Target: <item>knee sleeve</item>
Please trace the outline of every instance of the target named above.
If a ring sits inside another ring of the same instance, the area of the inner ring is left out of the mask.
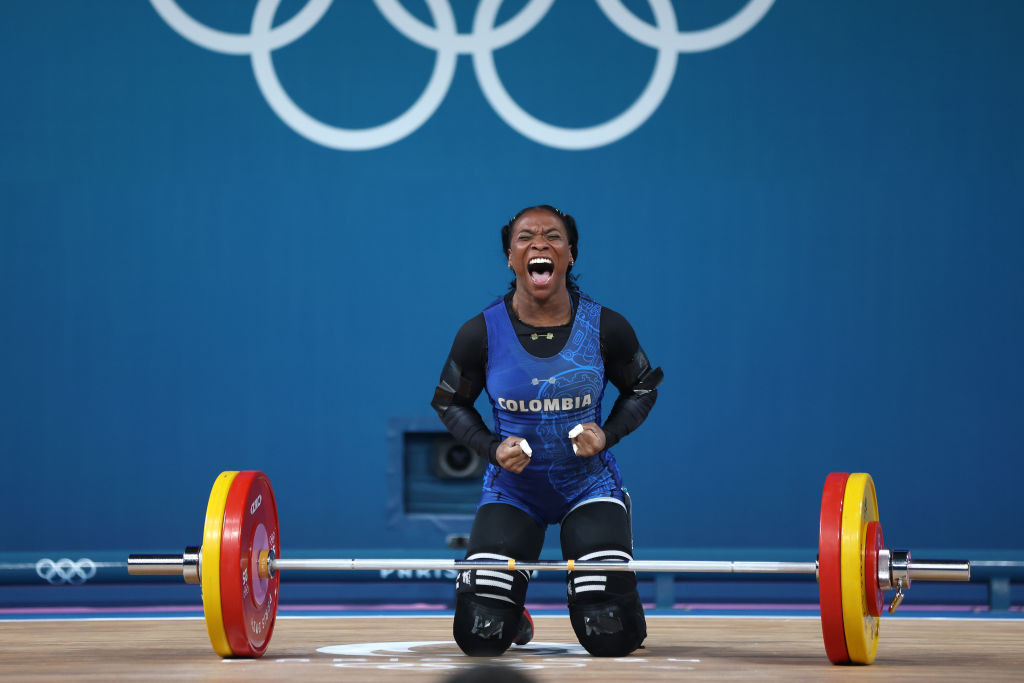
[[[506,651],[516,636],[525,601],[528,578],[526,571],[475,570],[460,571],[456,586],[456,606],[453,630],[455,640],[464,653],[470,656],[497,656]],[[478,553],[466,558],[470,560],[508,560],[508,556],[486,553]]]
[[[638,593],[635,573],[619,571],[599,572],[593,571],[569,573],[567,584],[568,601],[571,623],[579,641],[589,653],[595,656],[624,656],[639,648],[646,637],[646,624],[643,610]],[[620,561],[632,559],[627,553],[619,550],[594,551],[579,558],[580,561]]]
[[[594,656],[624,656],[639,648],[646,637],[646,623],[638,592],[635,572],[626,571],[574,571],[567,575],[567,589],[570,620],[581,645]],[[567,559],[590,562],[619,562],[631,560],[632,542],[627,511],[624,506],[610,503],[592,503],[579,507],[563,520],[562,531],[563,556]]]
[[[570,604],[575,603],[583,604],[604,601],[610,595],[628,595],[637,593],[636,573],[629,571],[572,571],[567,576],[567,593]],[[630,554],[617,550],[594,551],[576,559],[578,561],[591,562],[612,561],[619,562],[632,560]]]

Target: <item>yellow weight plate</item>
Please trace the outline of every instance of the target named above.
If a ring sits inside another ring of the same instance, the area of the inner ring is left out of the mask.
[[[878,521],[877,498],[872,478],[867,473],[854,473],[849,476],[844,496],[841,537],[841,573],[843,620],[847,648],[850,662],[869,665],[874,659],[877,649],[880,618],[870,615],[868,606],[865,579],[865,551],[868,522]]]
[[[210,641],[216,653],[222,657],[229,657],[234,654],[227,639],[221,608],[220,571],[221,542],[224,513],[229,490],[239,471],[225,471],[218,476],[213,485],[209,499],[205,520],[201,567],[201,588],[205,619]]]

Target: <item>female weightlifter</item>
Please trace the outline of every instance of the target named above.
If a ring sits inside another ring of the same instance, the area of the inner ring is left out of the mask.
[[[611,447],[642,423],[654,405],[662,369],[652,369],[629,323],[619,314],[598,304],[580,291],[571,272],[578,255],[578,231],[574,218],[549,205],[538,205],[521,210],[501,230],[502,248],[515,275],[508,293],[462,326],[455,339],[431,403],[448,429],[462,444],[490,458],[465,559],[538,560],[548,524],[561,524],[562,558],[580,561],[619,561],[633,559],[629,503]],[[461,572],[456,583],[455,640],[468,656],[496,656],[513,644],[525,644],[533,635],[532,621],[524,608],[529,573],[472,570]],[[625,656],[641,646],[647,631],[634,572],[572,572],[566,576],[570,621],[581,644],[594,656]],[[495,434],[488,429],[473,404],[485,387],[493,407]],[[606,422],[601,426],[601,400],[608,380],[620,391]]]

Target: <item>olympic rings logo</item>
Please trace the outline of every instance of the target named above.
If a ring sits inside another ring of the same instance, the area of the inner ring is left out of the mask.
[[[390,145],[412,134],[432,116],[444,99],[453,80],[458,54],[470,55],[479,84],[489,105],[507,125],[531,140],[557,149],[584,150],[608,145],[636,131],[657,110],[672,84],[679,54],[709,51],[734,41],[757,25],[776,0],[749,0],[745,6],[728,19],[712,27],[694,31],[679,31],[671,0],[649,0],[656,25],[641,20],[618,0],[596,0],[600,10],[618,29],[637,42],[657,50],[656,61],[648,83],[636,101],[617,116],[594,126],[575,128],[560,127],[542,121],[520,107],[503,86],[494,63],[493,51],[518,41],[543,19],[555,0],[530,0],[517,14],[500,25],[494,26],[502,0],[481,0],[474,15],[472,33],[458,33],[452,8],[447,0],[425,0],[435,25],[429,26],[407,11],[400,0],[373,0],[378,10],[397,31],[413,42],[437,52],[434,67],[426,88],[407,110],[389,122],[363,129],[349,129],[328,125],[307,114],[289,96],[278,79],[271,53],[299,39],[316,25],[331,5],[333,0],[309,0],[297,14],[279,26],[271,26],[281,0],[258,0],[248,34],[223,32],[204,25],[180,9],[174,0],[149,0],[164,21],[186,39],[203,48],[224,54],[249,55],[257,85],[270,107],[287,126],[310,141],[329,148],[352,151],[374,149]]]
[[[95,576],[97,569],[95,563],[90,558],[80,558],[77,562],[67,558],[61,558],[55,562],[47,557],[37,561],[35,568],[38,576],[53,585],[70,584],[75,585],[84,583]]]

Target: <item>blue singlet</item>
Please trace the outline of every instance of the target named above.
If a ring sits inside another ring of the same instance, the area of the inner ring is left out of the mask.
[[[608,449],[591,457],[576,457],[567,434],[574,425],[590,422],[601,424],[601,401],[607,381],[600,349],[600,305],[581,293],[569,340],[558,354],[549,358],[539,358],[528,353],[519,342],[504,302],[501,298],[484,310],[488,343],[486,389],[492,403],[495,429],[502,440],[510,436],[526,438],[532,449],[531,462],[517,475],[492,464],[485,473],[480,505],[496,502],[506,503],[522,509],[544,525],[558,523],[576,506],[594,498],[613,498],[622,502],[621,477],[613,455]]]

